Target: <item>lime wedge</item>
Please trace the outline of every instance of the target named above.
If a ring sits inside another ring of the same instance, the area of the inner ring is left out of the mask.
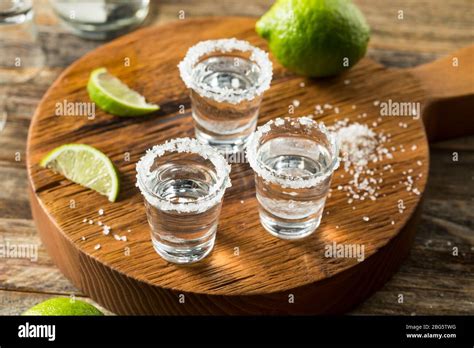
[[[112,203],[116,200],[119,190],[119,181],[118,174],[113,164],[106,155],[91,146],[82,144],[67,144],[58,147],[53,150],[44,157],[40,163],[42,167],[51,169],[61,174],[70,180],[81,185],[94,190],[103,195],[107,196]]]
[[[92,305],[83,301],[67,298],[51,298],[36,305],[32,307],[21,315],[32,316],[101,316],[104,314],[102,312]]]
[[[91,73],[87,87],[91,100],[95,102],[100,108],[114,115],[121,116],[138,116],[148,114],[159,109],[158,105],[147,103],[144,97],[135,91],[131,89],[125,84],[117,78],[107,72],[106,68],[100,68],[95,70]]]

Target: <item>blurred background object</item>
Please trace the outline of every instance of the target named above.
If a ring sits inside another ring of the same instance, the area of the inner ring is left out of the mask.
[[[34,21],[33,9],[31,0],[0,0],[0,88],[6,91],[1,91],[0,96],[0,133],[5,128],[7,117],[7,101],[8,89],[11,85],[25,82],[30,80],[36,76],[41,70],[45,63],[45,55],[39,43],[37,30]]]
[[[31,0],[1,0],[0,5],[0,84],[3,85],[15,83],[21,83],[29,80],[38,74],[44,64],[45,57],[37,39],[37,31],[33,19],[33,10]]]
[[[88,39],[101,40],[108,39],[125,33],[141,24],[145,19],[149,12],[149,0],[88,0],[84,1],[78,0],[50,0],[52,6],[55,12],[62,21],[64,23],[72,29],[75,34]]]

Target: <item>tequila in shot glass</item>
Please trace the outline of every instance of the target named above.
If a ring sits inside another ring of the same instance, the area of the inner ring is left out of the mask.
[[[335,135],[329,132],[322,123],[318,123],[307,117],[299,118],[277,118],[258,128],[249,141],[247,147],[247,157],[252,168],[255,172],[256,194],[259,205],[260,220],[264,228],[274,236],[284,239],[298,239],[308,236],[316,230],[320,223],[333,172],[339,165],[338,149]]]
[[[201,143],[195,139],[185,138],[177,138],[149,149],[137,164],[137,184],[144,198],[148,220],[151,230],[151,237],[153,245],[157,253],[166,260],[175,263],[186,263],[197,262],[210,253],[213,247],[222,203],[222,199],[226,189],[231,186],[229,175],[231,169],[222,155],[210,146]]]
[[[269,88],[272,77],[272,64],[266,52],[251,45],[247,42],[233,38],[226,39],[203,41],[190,48],[185,57],[178,65],[182,79],[190,91],[192,107],[192,115],[195,122],[195,136],[202,142],[215,147],[222,153],[234,153],[242,150],[248,138],[255,129],[263,93]]]

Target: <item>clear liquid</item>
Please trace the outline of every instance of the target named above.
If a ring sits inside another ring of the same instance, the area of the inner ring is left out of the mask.
[[[163,211],[145,202],[147,209],[147,217],[152,233],[152,240],[155,248],[160,255],[171,262],[184,263],[197,261],[203,258],[213,247],[221,203],[202,213],[184,213],[176,211]],[[156,196],[174,203],[187,203],[194,202],[203,197],[209,195],[211,187],[216,183],[216,175],[213,169],[203,164],[193,163],[185,161],[160,165],[154,172],[154,177],[146,184]]]
[[[233,152],[232,148],[242,146],[255,128],[261,99],[260,95],[249,101],[245,100],[237,104],[216,101],[210,98],[201,97],[196,91],[191,91],[193,117],[196,123],[196,135],[198,139],[213,146]],[[252,61],[241,57],[225,56],[218,56],[205,59],[196,65],[193,72],[193,79],[205,89],[211,91],[224,88],[235,91],[236,95],[243,93],[257,84],[261,69]]]
[[[257,175],[256,184],[257,198],[260,204],[262,223],[271,225],[270,229],[279,229],[274,233],[285,239],[299,238],[301,234],[312,232],[319,225],[330,183],[330,177],[313,187],[297,189],[284,188],[277,184],[265,181]],[[281,137],[269,140],[260,147],[258,154],[258,160],[276,173],[279,177],[286,178],[298,177],[305,178],[324,173],[329,170],[332,159],[331,155],[327,148],[310,139],[290,137]]]
[[[209,168],[195,164],[190,168],[188,164],[183,164],[173,163],[171,164],[165,164],[159,167],[156,171],[156,177],[150,183],[151,191],[157,196],[163,199],[168,200],[173,203],[179,203],[192,202],[209,194],[211,186],[215,185],[216,179],[215,173]]]
[[[200,84],[205,85],[209,88],[226,88],[236,90],[246,90],[256,85],[260,72],[260,68],[253,61],[239,57],[223,56],[218,57],[212,57],[204,60],[195,66],[194,71],[196,81]]]

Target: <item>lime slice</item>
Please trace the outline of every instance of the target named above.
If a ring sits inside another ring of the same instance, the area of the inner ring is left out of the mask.
[[[101,316],[104,314],[92,305],[83,301],[67,298],[52,298],[35,305],[26,311],[21,315],[40,316]]]
[[[49,168],[61,174],[70,180],[81,185],[94,190],[108,197],[109,201],[113,202],[116,200],[119,190],[119,181],[118,174],[113,164],[108,157],[98,150],[88,145],[80,144],[66,144],[56,148],[44,157],[40,164],[42,167]]]
[[[95,70],[91,73],[87,87],[91,100],[95,102],[100,108],[114,115],[121,116],[138,116],[148,114],[159,109],[158,105],[147,103],[144,97],[130,88],[117,78],[107,72],[106,68],[100,68]]]

